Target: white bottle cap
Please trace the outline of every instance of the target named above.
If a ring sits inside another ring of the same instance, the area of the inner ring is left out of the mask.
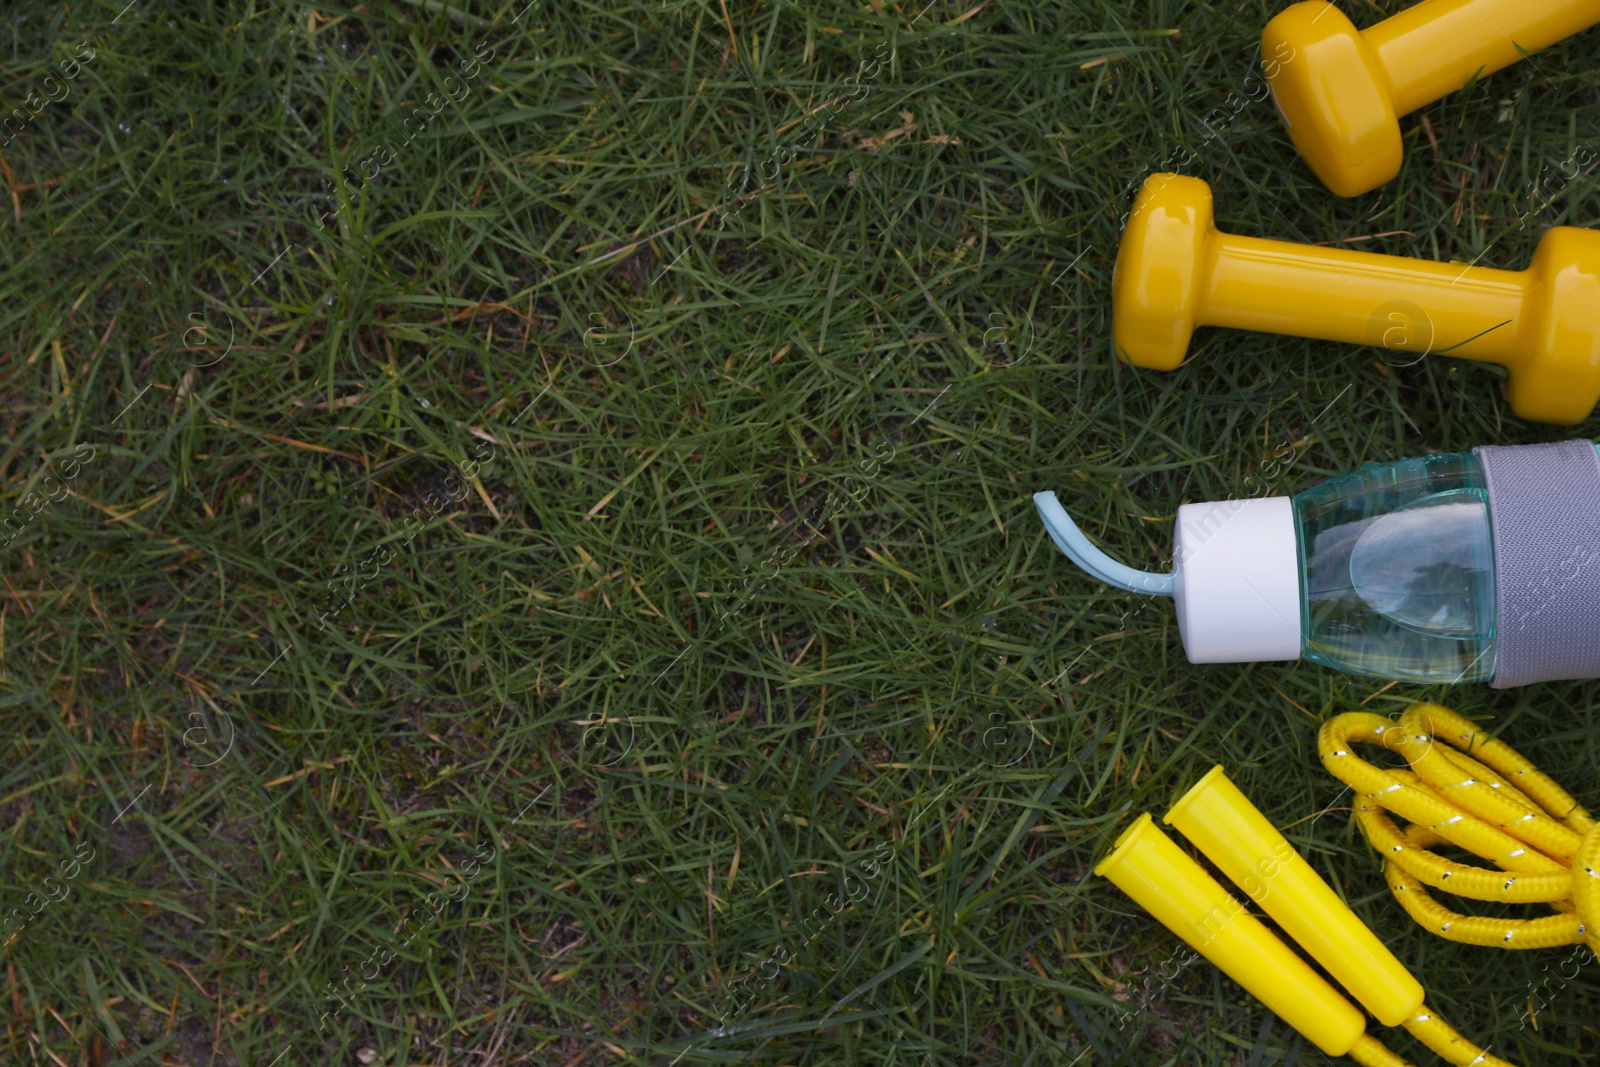
[[[1175,601],[1180,633],[1187,658],[1193,663],[1228,663],[1298,659],[1301,654],[1301,585],[1294,518],[1289,497],[1184,504],[1178,509],[1174,541]]]

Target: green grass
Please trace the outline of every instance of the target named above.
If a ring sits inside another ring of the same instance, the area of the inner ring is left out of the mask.
[[[7,513],[54,475],[64,487],[0,553],[3,912],[91,850],[65,891],[3,948],[6,1063],[83,1064],[1319,1064],[1330,1062],[1203,961],[1184,967],[1119,1031],[1119,1009],[1180,945],[1091,868],[1134,813],[1161,809],[1219,760],[1426,984],[1432,1006],[1519,1065],[1593,1062],[1600,989],[1591,966],[1519,1032],[1528,991],[1565,952],[1494,953],[1433,938],[1403,916],[1314,751],[1317,720],[1362,705],[1385,714],[1433,697],[1489,725],[1596,807],[1595,685],[1392,687],[1308,665],[1188,666],[1167,603],[1145,605],[1086,580],[1047,542],[1029,495],[1053,487],[1090,535],[1135,566],[1159,567],[1179,503],[1235,495],[1286,441],[1296,454],[1268,488],[1288,493],[1371,460],[1596,432],[1520,423],[1502,400],[1498,368],[1285,338],[1205,329],[1181,372],[1141,372],[1109,356],[1109,285],[1122,215],[1142,178],[1185,146],[1216,193],[1219,226],[1234,231],[1521,269],[1547,225],[1600,225],[1594,175],[1581,172],[1519,229],[1532,185],[1600,137],[1598,37],[1592,30],[1404,120],[1408,159],[1398,180],[1355,201],[1332,199],[1295,157],[1269,103],[1251,100],[1209,133],[1198,120],[1242,91],[1270,5],[1079,0],[545,3],[447,10],[438,2],[157,4],[12,5],[0,41],[9,109],[87,40],[95,55],[6,148],[2,491]],[[757,970],[778,976],[714,1035],[731,983]],[[427,922],[395,928],[436,889],[456,897]],[[318,624],[331,583],[351,576],[348,604]],[[799,130],[811,139],[773,174],[768,159]],[[1345,5],[1362,26],[1405,4]],[[1408,1036],[1383,1033],[1400,1053],[1434,1063]],[[432,92],[440,114],[403,125]],[[861,897],[829,917],[825,893]],[[451,478],[479,462],[464,498]]]

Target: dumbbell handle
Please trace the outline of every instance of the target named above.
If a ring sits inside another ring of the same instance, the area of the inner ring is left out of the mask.
[[[1513,352],[1530,284],[1530,274],[1286,242],[1213,231],[1204,248],[1210,279],[1196,312],[1196,323],[1391,348],[1448,349],[1451,356],[1502,362]],[[1415,307],[1415,313],[1396,312],[1393,320],[1374,311],[1402,301]]]
[[[1424,0],[1361,32],[1361,36],[1376,54],[1393,87],[1394,113],[1405,115],[1462,88],[1475,75],[1481,79],[1524,58],[1518,47],[1534,53],[1600,22],[1600,7],[1595,0]]]

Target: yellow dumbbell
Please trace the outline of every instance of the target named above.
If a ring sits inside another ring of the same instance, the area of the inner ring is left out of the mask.
[[[1214,226],[1212,192],[1204,180],[1161,173],[1147,178],[1134,202],[1113,274],[1113,338],[1119,358],[1136,366],[1169,371],[1180,366],[1197,325],[1223,326],[1494,362],[1508,367],[1510,405],[1523,419],[1572,425],[1586,418],[1600,399],[1600,232],[1559,226],[1547,231],[1526,271],[1506,271],[1220,233]]]
[[[1352,197],[1380,186],[1397,175],[1403,154],[1398,118],[1569,36],[1600,23],[1600,4],[1593,0],[1425,0],[1361,32],[1331,3],[1309,0],[1287,8],[1268,23],[1263,33],[1262,55],[1279,56],[1268,82],[1297,150],[1325,185],[1339,196]]]

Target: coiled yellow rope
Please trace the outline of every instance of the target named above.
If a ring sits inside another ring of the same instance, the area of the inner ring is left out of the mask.
[[[1418,702],[1396,721],[1366,712],[1343,713],[1322,726],[1318,748],[1326,770],[1356,791],[1355,816],[1371,844],[1385,858],[1385,877],[1398,902],[1423,928],[1457,942],[1508,949],[1532,949],[1584,942],[1600,954],[1600,825],[1562,788],[1511,747],[1482,733],[1471,721],[1440,705]],[[1464,1039],[1425,1006],[1404,1028],[1452,1064],[1506,1064]],[[1548,904],[1557,914],[1530,919],[1499,919],[1455,913],[1432,898],[1428,886],[1475,900]],[[1363,760],[1351,750],[1355,743],[1379,745],[1404,756],[1411,769],[1386,770]],[[1349,1055],[1370,1067],[1395,1067],[1406,1062],[1365,1037]],[[1428,850],[1439,843],[1452,844],[1489,860],[1501,870],[1462,865]],[[1409,824],[1402,831],[1386,812],[1400,816]]]

